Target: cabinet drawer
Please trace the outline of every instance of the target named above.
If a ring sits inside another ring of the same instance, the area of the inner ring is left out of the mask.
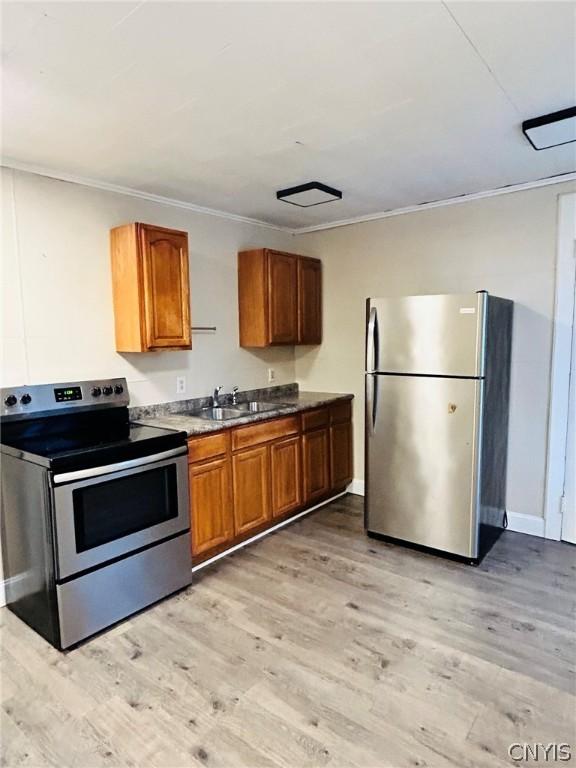
[[[352,407],[350,401],[343,401],[330,406],[330,420],[331,424],[346,422],[351,420],[352,416]]]
[[[255,445],[288,436],[299,433],[299,424],[297,415],[289,417],[277,419],[266,422],[244,427],[238,427],[232,431],[232,449],[235,451]]]
[[[215,434],[210,434],[205,436],[189,439],[188,443],[189,453],[189,462],[196,462],[222,455],[229,450],[230,436],[228,431]]]
[[[305,432],[315,429],[327,426],[329,416],[327,408],[323,407],[318,409],[306,412],[302,414],[302,430]]]

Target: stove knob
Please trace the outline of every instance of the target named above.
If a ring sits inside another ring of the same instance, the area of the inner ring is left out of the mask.
[[[30,394],[26,393],[24,394],[23,394],[20,400],[21,404],[25,405],[29,404],[32,400],[32,398]]]
[[[14,395],[9,395],[4,399],[4,404],[9,407],[16,405],[17,401],[17,397]]]
[[[96,386],[91,389],[91,395],[94,397],[99,397],[101,394],[102,393],[101,388]]]
[[[103,394],[107,396],[111,395],[113,391],[113,389],[112,387],[108,385],[109,386],[104,386],[102,390]]]
[[[122,385],[118,385],[118,384],[114,386],[114,393],[117,395],[119,395],[123,393],[124,389]]]

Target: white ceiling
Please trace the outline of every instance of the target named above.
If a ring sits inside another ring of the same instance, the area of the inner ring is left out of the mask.
[[[3,104],[3,162],[24,163],[132,188],[281,225],[303,227],[576,171],[576,144],[535,152],[520,132],[521,121],[576,104],[576,4],[565,2],[281,2],[19,2],[2,2]],[[316,179],[342,190],[344,200],[302,210],[275,200],[275,190]]]

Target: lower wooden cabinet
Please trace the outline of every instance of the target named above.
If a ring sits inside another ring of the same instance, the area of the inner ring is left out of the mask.
[[[316,408],[297,415],[281,417],[189,439],[189,474],[193,561],[198,563],[265,529],[281,518],[285,518],[344,489],[352,478],[352,427],[350,402],[338,401],[329,408]]]
[[[352,423],[349,421],[332,425],[330,429],[330,456],[331,486],[336,490],[345,488],[353,479],[352,452]]]
[[[268,446],[261,446],[233,454],[232,460],[233,470],[233,484],[235,531],[237,535],[258,528],[267,522],[271,518],[270,501]]]
[[[304,487],[304,499],[306,503],[327,495],[330,489],[329,431],[326,427],[306,433],[302,436],[303,469]]]
[[[234,533],[233,500],[232,502],[230,462],[229,458],[219,458],[203,463],[189,465],[189,484],[191,508],[192,552],[197,555],[220,546],[233,539]]]
[[[278,517],[298,509],[302,504],[301,475],[301,458],[300,454],[301,438],[296,436],[273,443],[270,448],[271,487],[272,495],[272,517]]]

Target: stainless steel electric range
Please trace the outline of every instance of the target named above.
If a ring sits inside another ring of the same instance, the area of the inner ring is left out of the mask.
[[[66,649],[152,603],[188,585],[191,581],[190,527],[188,505],[187,448],[185,433],[129,423],[127,383],[124,378],[0,389],[2,524],[2,553],[8,608],[57,648]]]

